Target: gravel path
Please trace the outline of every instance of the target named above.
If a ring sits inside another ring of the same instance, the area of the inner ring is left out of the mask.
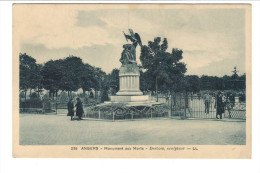
[[[20,114],[20,144],[23,145],[245,145],[246,137],[246,122],[242,121],[236,121],[225,119],[221,121],[219,120],[187,120],[165,119],[149,119],[121,121],[104,121],[92,120],[72,121],[67,116]]]

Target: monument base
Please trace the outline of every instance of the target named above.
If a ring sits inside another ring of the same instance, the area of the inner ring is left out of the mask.
[[[117,95],[119,96],[110,96],[111,103],[112,102],[136,102],[149,101],[149,96],[147,95],[119,95],[121,96]]]
[[[141,96],[144,94],[139,90],[135,90],[137,91],[120,91],[115,94],[118,96]]]
[[[166,104],[148,100],[146,101],[123,101],[116,102],[108,101],[101,104],[99,104],[93,107],[88,107],[87,113],[88,113],[86,117],[90,118],[101,119],[119,120],[126,119],[137,119],[144,118],[165,117],[169,117],[171,116],[169,106]]]
[[[160,105],[161,103],[153,101],[143,101],[127,102],[114,102],[108,101],[103,103],[105,104],[103,105],[107,105],[109,106],[111,104],[115,104],[113,105],[119,104],[117,105],[122,105],[122,104],[127,107],[143,106],[147,107],[148,105],[148,107],[154,105]]]

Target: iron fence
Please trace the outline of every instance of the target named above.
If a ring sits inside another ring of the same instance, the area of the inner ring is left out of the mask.
[[[131,106],[123,104],[104,104],[97,106],[85,107],[84,113],[85,111],[84,117],[88,118],[101,119],[117,120],[124,119],[134,119],[164,117],[169,117],[169,107],[165,104],[161,104],[155,103],[157,104],[145,105],[141,105],[137,106],[131,105]]]
[[[211,97],[206,102],[203,97],[187,95],[174,95],[170,96],[162,96],[158,97],[158,102],[166,106],[159,106],[155,104],[154,106],[133,106],[129,107],[122,105],[112,106],[108,107],[104,106],[102,108],[97,106],[84,103],[83,104],[84,113],[83,117],[101,119],[129,119],[163,117],[192,118],[202,118],[209,119],[216,118],[216,113],[217,103],[215,97]],[[61,102],[53,100],[48,102],[20,103],[20,113],[52,114],[55,115],[67,115],[68,112],[67,107],[67,102]],[[246,102],[231,102],[227,101],[225,104],[225,110],[223,116],[224,118],[241,119],[246,119]],[[149,100],[157,101],[157,97],[152,96]]]
[[[165,103],[170,107],[172,117],[198,118],[202,118],[211,119],[216,118],[217,111],[216,110],[217,106],[216,98],[212,96],[206,100],[202,97],[198,96],[184,95],[177,95],[173,96],[159,97],[158,98],[158,102]],[[236,102],[224,101],[224,112],[223,117],[225,118],[242,119],[246,119],[246,103],[244,102]],[[157,97],[151,97],[151,100],[157,101]]]
[[[242,119],[246,119],[246,103],[244,102],[227,102],[226,104],[224,117],[227,118]]]

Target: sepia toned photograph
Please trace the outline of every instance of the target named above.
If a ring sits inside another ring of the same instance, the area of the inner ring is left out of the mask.
[[[247,4],[217,5],[195,4],[76,4],[13,4],[13,157],[63,157],[114,158],[251,158],[251,13],[251,6]]]

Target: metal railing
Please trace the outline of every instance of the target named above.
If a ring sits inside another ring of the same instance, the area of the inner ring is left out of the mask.
[[[218,105],[217,104],[216,99],[215,97],[211,97],[206,100],[202,97],[197,96],[193,96],[187,95],[189,96],[181,95],[175,95],[177,96],[159,97],[158,96],[158,102],[165,103],[170,107],[171,111],[171,116],[174,117],[195,118],[207,118],[209,119],[216,118],[217,111],[216,109]],[[234,102],[224,101],[224,110],[223,117],[225,118],[242,119],[246,119],[246,103],[244,102]],[[151,97],[151,101],[152,100],[156,101],[157,99],[156,97]]]
[[[140,106],[131,106],[123,104],[103,104],[98,106],[86,107],[84,117],[88,118],[101,119],[117,120],[122,119],[137,119],[148,118],[165,117],[169,117],[169,107],[165,104],[161,103],[163,104],[146,105]]]
[[[206,100],[202,97],[186,95],[175,95],[163,97],[163,96],[158,97],[158,101],[162,105],[166,106],[136,106],[128,107],[123,105],[109,106],[110,107],[102,106],[100,107],[96,106],[92,106],[88,104],[84,103],[83,104],[84,113],[83,117],[101,119],[129,119],[144,118],[165,117],[169,117],[192,118],[207,118],[209,119],[216,118],[216,111],[217,105],[215,97]],[[41,103],[33,104],[34,103],[26,104],[22,105],[22,109],[20,106],[20,113],[50,114],[57,115],[67,115],[68,111],[67,106],[67,102],[49,101],[51,102],[39,104]],[[223,116],[224,118],[241,119],[246,119],[246,102],[231,102],[227,101],[225,104],[225,110]],[[156,96],[151,96],[149,100],[155,101],[157,100]]]

